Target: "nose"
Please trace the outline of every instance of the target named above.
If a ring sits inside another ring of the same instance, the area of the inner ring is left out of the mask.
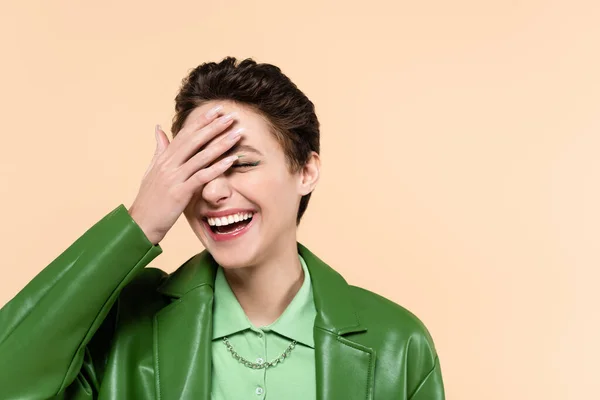
[[[214,206],[218,206],[230,197],[232,192],[228,180],[225,176],[222,175],[206,183],[201,193],[203,199],[210,205]]]

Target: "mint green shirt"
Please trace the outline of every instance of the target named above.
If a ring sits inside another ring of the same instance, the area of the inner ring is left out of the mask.
[[[255,327],[248,319],[227,282],[221,267],[218,268],[215,282],[212,353],[212,400],[264,399],[309,400],[316,398],[316,388],[313,329],[316,314],[309,271],[304,260],[299,256],[304,273],[304,281],[298,292],[280,317],[270,325],[263,327]],[[294,339],[298,342],[286,360],[273,367],[265,369],[252,369],[243,365],[233,357],[223,342],[225,335],[237,354],[250,361],[260,363],[273,360],[281,355]]]

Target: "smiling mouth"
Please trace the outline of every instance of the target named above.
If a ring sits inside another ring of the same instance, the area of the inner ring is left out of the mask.
[[[208,224],[212,232],[216,234],[229,234],[237,232],[243,230],[252,220],[254,214],[250,212],[246,212],[244,213],[240,213],[223,217],[209,218],[205,218],[205,220]]]

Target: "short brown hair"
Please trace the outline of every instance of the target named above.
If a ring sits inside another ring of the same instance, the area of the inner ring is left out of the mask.
[[[204,63],[193,69],[183,80],[179,91],[175,99],[175,114],[173,118],[171,130],[174,136],[180,131],[188,115],[197,107],[209,101],[220,100],[229,100],[248,106],[256,112],[264,116],[271,126],[271,130],[282,147],[291,172],[296,172],[305,166],[312,151],[320,153],[320,125],[316,115],[314,105],[302,91],[276,66],[264,63],[258,63],[251,59],[245,59],[239,62],[235,57],[227,57],[218,63],[212,62]],[[297,225],[307,208],[311,193],[302,197],[297,215]]]

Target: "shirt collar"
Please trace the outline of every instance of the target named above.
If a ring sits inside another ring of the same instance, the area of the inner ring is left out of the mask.
[[[338,335],[364,332],[368,329],[358,318],[355,305],[352,300],[356,293],[354,288],[346,282],[342,275],[300,243],[297,243],[298,253],[305,261],[311,276],[311,281],[314,303],[317,313],[314,323],[314,327]],[[213,304],[215,279],[218,268],[218,264],[206,249],[189,259],[174,272],[162,277],[157,292],[169,298],[190,304],[190,302],[196,307],[204,306],[208,302]],[[190,296],[196,291],[202,291],[202,296]],[[155,274],[164,274],[157,270]]]
[[[304,280],[300,289],[280,317],[270,325],[261,328],[265,331],[272,331],[310,347],[314,348],[313,328],[315,319],[317,313],[314,303],[310,273],[302,256],[298,255],[304,274]],[[213,340],[245,330],[254,328],[241,307],[225,278],[222,268],[219,267],[216,274],[214,289]]]

